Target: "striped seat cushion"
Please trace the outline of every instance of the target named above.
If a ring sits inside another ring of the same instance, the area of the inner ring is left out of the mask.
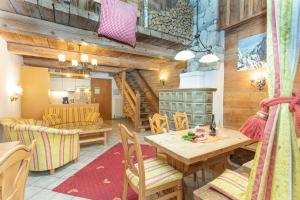
[[[165,163],[160,160],[155,158],[151,158],[144,161],[146,189],[148,190],[149,189],[161,186],[168,183],[182,179],[183,177],[182,173],[181,173],[170,166],[166,163]],[[131,170],[127,169],[126,174],[132,184],[137,188],[138,188],[139,181],[139,177],[132,173]],[[137,165],[136,163],[136,166],[138,169]]]
[[[225,172],[217,178],[208,184],[210,187],[214,189],[233,200],[239,200],[244,199],[245,196],[247,191],[248,182],[248,178],[236,172],[229,170],[225,170]]]

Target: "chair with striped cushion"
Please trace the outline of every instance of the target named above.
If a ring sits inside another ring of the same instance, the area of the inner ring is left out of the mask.
[[[138,200],[144,200],[146,196],[148,196],[159,192],[168,190],[169,193],[164,192],[164,195],[157,199],[170,199],[175,198],[181,200],[182,198],[182,181],[183,177],[182,173],[181,173],[164,162],[156,158],[152,158],[144,161],[142,155],[142,153],[138,134],[134,132],[130,132],[124,125],[119,125],[120,129],[120,133],[122,141],[124,151],[125,161],[125,171],[124,188],[122,200],[126,200],[127,198],[128,184],[139,196]],[[134,163],[134,157],[136,157],[137,163]]]

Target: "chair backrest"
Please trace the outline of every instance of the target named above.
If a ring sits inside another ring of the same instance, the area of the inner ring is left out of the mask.
[[[173,114],[173,117],[175,125],[176,131],[182,130],[186,130],[189,129],[189,123],[187,115],[184,111],[183,113],[181,112],[176,112],[174,116]]]
[[[150,117],[149,116],[149,120],[151,131],[154,134],[159,134],[163,133],[163,129],[166,129],[167,133],[168,132],[170,131],[169,127],[168,118],[166,115],[162,115],[155,113],[157,114],[154,114],[152,118]]]
[[[22,145],[18,145],[6,153],[0,160],[0,174],[2,181],[2,186],[1,199],[4,200],[15,200],[13,199],[24,200],[24,195],[25,187],[29,169],[29,165],[33,149],[35,145],[35,139],[29,147]]]
[[[123,149],[124,151],[125,171],[130,170],[130,172],[134,174],[135,176],[139,177],[139,191],[140,195],[145,192],[145,175],[144,164],[143,160],[141,147],[138,134],[135,132],[130,132],[125,125],[121,124],[119,124],[120,132],[122,143]],[[136,157],[136,159],[138,168],[136,167],[135,162],[134,163]]]

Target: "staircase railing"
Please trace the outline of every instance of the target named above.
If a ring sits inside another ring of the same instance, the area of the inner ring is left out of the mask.
[[[141,103],[140,96],[139,92],[134,93],[134,91],[129,84],[126,79],[126,72],[121,72],[123,73],[114,75],[114,78],[118,87],[121,91],[121,94],[123,98],[123,111],[124,115],[128,117],[132,120],[134,127],[135,131],[139,131],[141,123],[140,114],[140,107]]]

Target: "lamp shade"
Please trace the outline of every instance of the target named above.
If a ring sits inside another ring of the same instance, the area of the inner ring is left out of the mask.
[[[200,58],[199,61],[201,63],[206,63],[206,64],[210,63],[214,63],[219,61],[219,58],[214,54],[211,53],[207,54]]]
[[[195,55],[192,51],[188,50],[184,50],[179,52],[178,52],[175,57],[174,59],[177,60],[185,61],[191,59],[195,57]]]

